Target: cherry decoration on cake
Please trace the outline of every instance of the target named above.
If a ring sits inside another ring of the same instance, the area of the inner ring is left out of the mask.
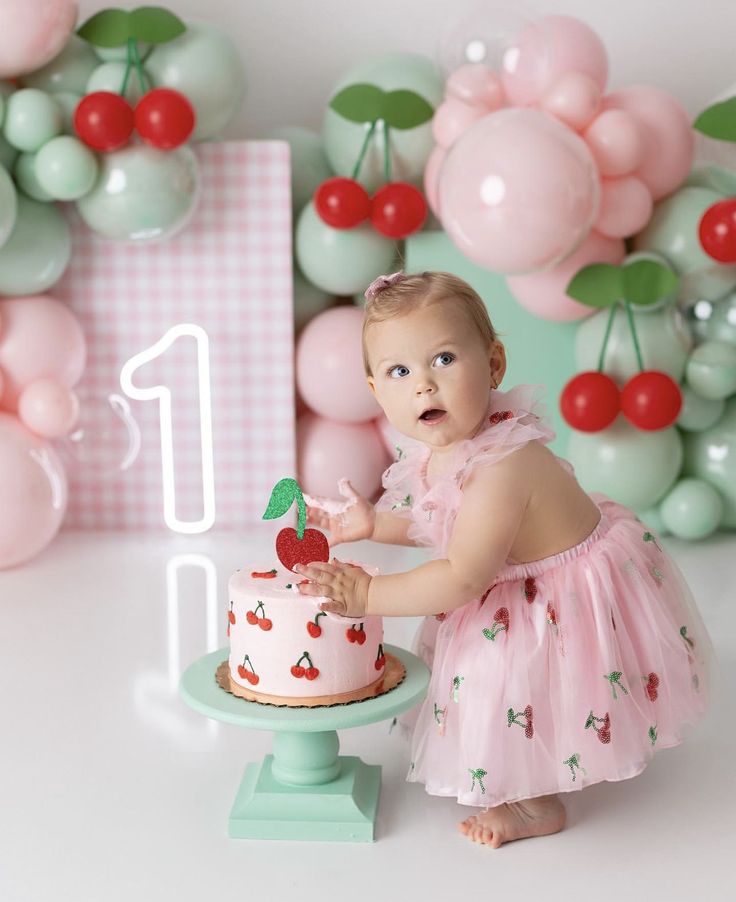
[[[301,488],[295,479],[287,477],[278,481],[272,491],[267,508],[261,519],[275,519],[285,515],[296,500],[298,511],[297,528],[287,527],[280,530],[276,537],[275,548],[278,559],[287,569],[293,572],[297,564],[308,564],[315,561],[329,562],[329,546],[326,536],[319,530],[312,528],[306,528],[306,506]]]

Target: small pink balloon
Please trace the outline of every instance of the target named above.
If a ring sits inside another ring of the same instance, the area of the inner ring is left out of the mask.
[[[446,156],[447,152],[443,146],[435,145],[430,154],[425,165],[424,174],[424,187],[426,198],[431,209],[437,218],[440,218],[439,201],[439,178],[441,168]]]
[[[607,109],[599,114],[584,133],[583,137],[591,151],[602,176],[613,177],[629,174],[642,162],[644,148],[642,132],[635,118],[625,110]]]
[[[323,311],[306,325],[298,340],[296,354],[296,374],[298,391],[309,408],[322,416],[345,423],[359,423],[375,418],[381,410],[368,386],[363,366],[361,341],[363,317],[363,311],[353,306],[340,306]]]
[[[15,566],[34,557],[52,540],[61,525],[67,506],[67,481],[65,471],[54,449],[39,437],[31,433],[12,414],[0,413],[0,536],[0,569]]]
[[[546,91],[565,73],[572,71],[589,76],[601,92],[605,89],[608,72],[608,61],[605,47],[598,35],[584,22],[569,16],[554,15],[544,17],[526,26],[511,43],[504,56],[502,82],[509,106],[525,106],[537,103]]]
[[[42,67],[60,52],[72,32],[76,21],[78,6],[76,0],[33,0],[32,4],[25,0],[3,0],[0,9],[0,78],[14,77]]]
[[[432,130],[436,143],[444,148],[448,148],[476,121],[486,115],[486,110],[482,107],[472,105],[452,97],[439,105],[432,120]]]
[[[598,112],[601,101],[601,92],[595,81],[584,73],[576,72],[569,72],[564,74],[546,91],[541,100],[541,107],[574,130],[579,132],[588,125]]]
[[[449,236],[463,254],[483,267],[506,274],[530,272],[554,265],[569,254],[583,241],[597,215],[599,199],[599,178],[592,156],[581,138],[547,113],[531,109],[505,109],[487,115],[469,128],[448,151],[439,176],[439,205],[443,225]]]
[[[639,127],[641,133],[643,149],[641,161],[632,174],[643,181],[656,201],[675,191],[688,176],[694,158],[694,136],[687,113],[678,101],[665,91],[649,85],[637,85],[624,88],[605,97],[603,101],[604,110],[614,109],[623,110],[631,115]]]
[[[0,363],[5,375],[5,385],[0,401],[0,407],[15,411],[22,389],[31,382],[43,378],[51,378],[68,387],[75,385],[82,375],[86,357],[85,339],[78,320],[66,305],[50,296],[38,295],[19,298],[0,299],[0,311],[4,324],[0,337]]]
[[[360,493],[370,498],[380,490],[382,472],[392,462],[372,422],[356,424],[335,422],[308,412],[297,421],[297,466],[299,483],[308,494],[338,498],[337,480],[343,476],[348,478]]]
[[[503,87],[499,75],[483,63],[471,63],[462,66],[450,74],[445,86],[446,97],[458,99],[468,104],[482,107],[488,112],[501,108],[504,103]]]
[[[76,395],[65,386],[52,379],[44,378],[32,382],[23,389],[18,402],[18,416],[28,429],[44,438],[59,438],[69,433],[75,426],[79,417],[79,402]]]
[[[624,176],[620,178],[602,180],[600,210],[595,225],[595,230],[610,238],[624,238],[635,234],[645,227],[652,214],[653,204],[651,193],[644,183],[634,176]]]
[[[507,284],[512,294],[525,309],[542,319],[561,322],[574,321],[591,315],[595,310],[578,302],[567,295],[566,289],[575,274],[582,268],[592,263],[604,263],[619,264],[625,256],[625,245],[621,239],[611,239],[592,230],[584,243],[572,254],[553,268],[528,275],[507,277]]]

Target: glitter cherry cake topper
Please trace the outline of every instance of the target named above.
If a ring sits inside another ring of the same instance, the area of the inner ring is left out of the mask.
[[[273,488],[269,502],[262,519],[276,519],[286,514],[296,499],[298,510],[297,530],[291,527],[281,529],[276,538],[276,553],[281,563],[293,573],[295,565],[329,560],[329,545],[326,537],[320,530],[306,527],[306,507],[302,491],[294,478],[282,478]]]

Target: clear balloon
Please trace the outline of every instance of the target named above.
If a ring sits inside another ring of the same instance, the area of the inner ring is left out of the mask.
[[[79,418],[73,432],[56,441],[55,445],[63,461],[70,472],[87,471],[87,477],[105,480],[115,478],[128,469],[137,460],[141,446],[141,432],[139,424],[133,415],[128,400],[116,392],[103,395],[92,391],[83,381],[76,392],[80,402]]]
[[[97,157],[89,148],[75,137],[62,135],[46,143],[36,154],[34,164],[34,171],[40,187],[55,199],[63,201],[77,200],[87,194],[92,188],[97,178],[98,172]]]
[[[3,127],[4,138],[19,151],[36,152],[49,140],[62,132],[62,115],[59,106],[49,94],[34,88],[17,90],[8,98]]]
[[[2,11],[3,20],[0,32],[0,77],[15,77],[42,67],[59,53],[74,29],[78,8],[77,0],[35,0],[32,5],[24,0],[3,0]]]
[[[467,104],[480,107],[487,112],[495,111],[504,105],[503,87],[499,75],[483,63],[469,63],[461,66],[450,74],[445,85],[445,99],[457,98]]]
[[[200,186],[199,168],[196,156],[187,145],[171,151],[162,151],[146,145],[133,145],[100,156],[100,174],[92,190],[77,202],[77,208],[82,218],[89,227],[106,238],[142,242],[167,238],[184,227],[196,209]]]
[[[298,392],[311,410],[334,421],[349,423],[360,423],[376,418],[382,411],[368,386],[363,366],[361,341],[363,317],[362,311],[353,306],[340,306],[322,313],[306,326],[300,337],[296,351],[296,375]]]
[[[602,180],[601,187],[600,209],[595,224],[595,229],[602,234],[611,237],[625,238],[638,232],[646,225],[652,213],[653,205],[651,194],[642,181],[633,176],[621,176],[623,177]]]
[[[17,217],[14,230],[0,250],[0,295],[12,296],[42,293],[56,283],[65,271],[71,257],[71,238],[68,225],[56,205],[43,203],[19,195]]]
[[[0,165],[0,248],[8,240],[15,226],[17,214],[17,196],[15,187],[13,181],[8,173],[2,165]]]
[[[67,481],[65,471],[57,454],[51,446],[25,428],[12,414],[0,413],[0,509],[4,513],[0,520],[0,569],[16,566],[32,558],[48,545],[56,534],[62,522],[67,507]]]
[[[50,93],[69,92],[79,95],[86,93],[86,84],[91,74],[99,65],[99,61],[90,44],[75,35],[71,35],[59,54],[44,66],[22,77],[20,81],[22,86],[35,88]]]
[[[449,150],[439,176],[439,203],[443,226],[460,251],[479,265],[504,274],[527,273],[554,266],[574,251],[586,238],[598,212],[599,198],[599,180],[593,159],[587,147],[579,137],[550,116],[533,109],[505,109],[486,116],[470,127]]]
[[[685,373],[688,385],[696,392],[706,399],[715,400],[725,399],[736,391],[736,347],[728,343],[715,341],[705,341],[696,347],[688,359]]]
[[[22,391],[18,401],[18,415],[20,419],[29,430],[45,438],[58,438],[70,432],[76,424],[79,416],[79,402],[76,395],[64,385],[53,379],[43,378],[30,383]]]
[[[307,128],[296,126],[285,126],[270,131],[263,138],[288,141],[290,147],[292,194],[292,209],[296,214],[311,200],[317,187],[333,175],[323,148],[321,135]]]
[[[693,478],[685,478],[679,480],[661,501],[659,508],[660,514],[669,532],[681,539],[692,540],[703,539],[716,531],[723,515],[723,501],[719,492],[705,480]]]
[[[684,460],[683,475],[693,476],[706,481],[718,491],[724,503],[724,509],[720,526],[731,529],[736,528],[736,396],[726,402],[724,414],[715,425],[706,430],[684,434]]]
[[[736,293],[731,293],[715,303],[705,329],[704,336],[713,340],[725,342],[736,346]]]

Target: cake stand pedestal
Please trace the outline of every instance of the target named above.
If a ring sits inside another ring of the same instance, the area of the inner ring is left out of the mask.
[[[200,658],[187,668],[180,682],[180,695],[189,706],[210,718],[251,729],[266,729],[274,732],[273,754],[265,756],[261,762],[248,764],[230,813],[228,835],[233,838],[335,841],[373,841],[382,767],[366,764],[355,756],[340,756],[337,729],[360,726],[387,719],[413,706],[423,699],[429,680],[429,670],[421,660],[404,649],[385,644],[385,651],[400,659],[406,669],[406,677],[397,687],[382,695],[350,704],[316,708],[292,708],[263,705],[233,696],[215,682],[215,670],[228,656],[230,649],[224,648]]]

